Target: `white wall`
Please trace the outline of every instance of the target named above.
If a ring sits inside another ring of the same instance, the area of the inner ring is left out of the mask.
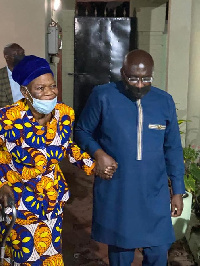
[[[62,13],[62,18],[61,23],[63,40],[62,59],[62,63],[63,67],[62,72],[62,83],[63,81],[62,92],[63,102],[72,107],[73,107],[73,103],[74,83],[74,76],[72,75],[68,75],[68,73],[74,73],[74,21],[75,11],[73,10],[63,10]]]
[[[177,113],[179,119],[187,119],[187,107],[188,85],[190,62],[189,63],[190,56],[190,52],[191,18],[191,12],[192,0],[171,0],[169,7],[169,17],[168,44],[168,83],[167,90],[173,97],[177,107]],[[185,132],[186,123],[182,123],[181,130]],[[185,135],[182,135],[183,146],[185,143]]]
[[[48,47],[47,49],[48,43],[48,38],[47,34],[48,30],[48,26],[51,21],[53,11],[52,10],[52,0],[46,0],[44,1],[45,3],[45,57],[49,62]]]
[[[161,89],[166,90],[166,60],[167,54],[166,55],[167,48],[166,50],[167,35],[165,31],[165,24],[166,4],[155,6],[145,6],[148,4],[144,1],[140,1],[141,7],[138,7],[139,2],[132,2],[132,8],[136,7],[136,14],[138,22],[138,48],[146,51],[150,53],[154,60],[155,65],[154,78],[153,85]],[[144,6],[143,8],[142,2]]]
[[[133,0],[129,1],[131,2],[133,6],[138,8],[145,7],[157,7],[162,5],[166,3],[168,1],[166,0]]]
[[[74,28],[75,6],[75,0],[63,0],[62,3],[62,8],[56,11],[53,11],[52,16],[53,20],[57,22],[58,22],[62,29],[62,101],[66,104],[72,107],[73,107],[74,95],[73,97],[74,91],[74,76],[72,75],[68,75],[68,73],[74,73]]]
[[[63,9],[66,10],[75,10],[75,6],[76,2],[75,0],[64,0],[62,1]]]
[[[187,123],[186,132],[186,145],[193,145],[191,146],[200,150],[200,100],[199,102],[200,96],[200,73],[199,75],[200,67],[200,23],[199,17],[200,11],[200,0],[193,0],[192,3],[191,29],[190,40],[190,48],[189,52],[190,58],[189,65],[188,84],[187,111],[187,119],[191,121]]]
[[[3,55],[3,49],[5,45],[15,42],[21,45],[25,50],[26,54],[34,54],[45,58],[46,36],[46,13],[48,9],[48,0],[0,0],[0,57],[0,67],[5,66],[5,61]]]

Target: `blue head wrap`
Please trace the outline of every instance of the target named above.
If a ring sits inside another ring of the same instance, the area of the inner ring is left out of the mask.
[[[48,62],[43,58],[38,57],[33,55],[28,55],[30,56],[25,56],[14,68],[12,72],[12,76],[14,81],[16,81],[19,85],[26,86],[33,80],[38,77],[44,74],[51,73],[53,76],[53,74],[52,70],[51,70]]]

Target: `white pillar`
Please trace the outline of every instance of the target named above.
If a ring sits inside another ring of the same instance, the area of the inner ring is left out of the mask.
[[[189,119],[192,121],[187,123],[187,127],[186,144],[188,145],[190,144],[199,149],[200,147],[200,21],[199,17],[200,11],[200,0],[192,0],[192,12],[191,31],[190,54],[190,59],[189,80],[188,103],[188,114],[187,119]]]
[[[169,0],[169,8],[168,41],[168,56],[167,79],[167,90],[173,97],[177,107],[177,113],[179,119],[187,119],[187,99],[188,89],[189,67],[189,56],[190,44],[191,22],[191,12],[192,0]],[[186,123],[181,126],[181,130],[185,132],[186,128]],[[185,135],[182,135],[182,140],[184,146],[185,144]]]

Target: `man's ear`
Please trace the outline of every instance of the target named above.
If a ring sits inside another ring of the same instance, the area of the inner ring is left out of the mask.
[[[4,57],[7,62],[8,59],[9,57],[10,56],[5,54]]]
[[[124,69],[123,66],[120,70],[121,77],[124,79]]]

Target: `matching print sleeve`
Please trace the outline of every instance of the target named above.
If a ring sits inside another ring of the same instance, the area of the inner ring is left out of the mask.
[[[164,149],[166,165],[167,173],[171,181],[172,185],[173,194],[183,194],[185,193],[184,176],[184,166],[183,153],[181,141],[180,132],[178,124],[176,110],[174,102],[171,96],[169,103],[169,110],[170,116],[167,122],[167,125],[165,135]]]
[[[86,174],[89,175],[93,174],[93,171],[95,164],[91,157],[85,152],[83,151],[70,139],[68,145],[67,150],[66,148],[66,153],[71,163],[85,171]]]
[[[70,135],[72,131],[74,122],[74,111],[71,107],[66,107],[67,114],[63,115],[62,119],[61,120],[61,126],[62,130],[61,133],[61,137],[62,141],[64,141],[63,145],[64,149],[64,153],[65,157],[69,159],[70,163],[71,163],[85,171],[87,175],[89,175],[93,174],[93,171],[95,164],[91,157],[85,152],[83,151],[71,140]],[[68,134],[68,138],[64,138],[65,134]]]

